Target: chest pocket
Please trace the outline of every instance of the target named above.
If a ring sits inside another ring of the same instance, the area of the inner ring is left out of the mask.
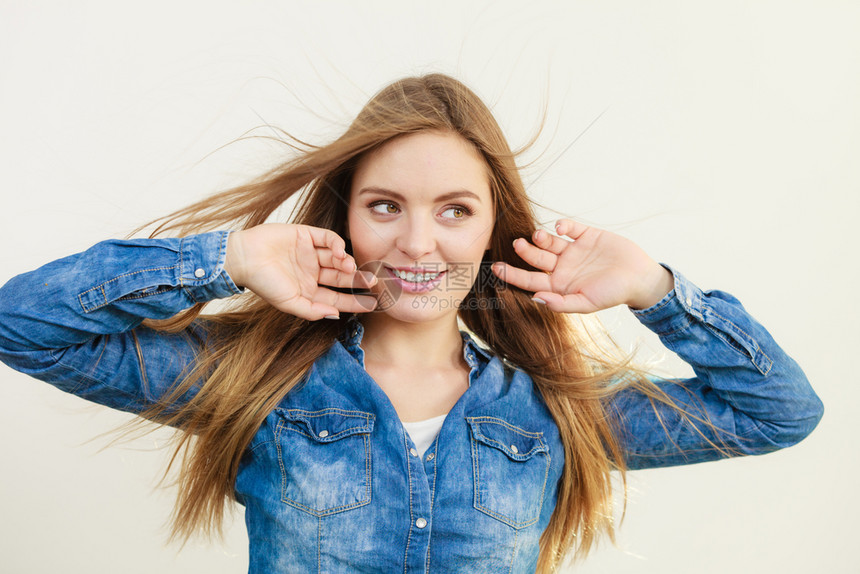
[[[280,417],[276,429],[276,443],[282,479],[281,500],[287,504],[316,516],[323,516],[345,511],[368,504],[371,499],[371,435],[375,417],[370,413],[331,408],[316,411],[276,409]]]
[[[517,529],[529,526],[539,519],[543,503],[550,463],[549,450],[541,432],[529,432],[495,417],[467,417],[471,432],[471,451],[475,486],[474,503],[475,508]]]

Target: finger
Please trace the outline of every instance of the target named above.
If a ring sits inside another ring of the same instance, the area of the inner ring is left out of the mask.
[[[325,318],[334,319],[339,318],[341,312],[354,313],[369,312],[375,309],[377,301],[373,296],[365,295],[355,295],[338,293],[327,289],[319,289],[315,295],[314,300],[301,296],[297,296],[286,301],[280,302],[274,306],[280,310],[303,319],[314,321]]]
[[[576,240],[581,238],[583,234],[587,232],[590,228],[583,224],[570,219],[560,219],[556,224],[556,231],[558,235],[564,235],[572,239]]]
[[[334,256],[339,259],[343,259],[346,255],[345,248],[345,241],[338,234],[333,231],[328,229],[310,226],[301,226],[307,232],[311,239],[315,247],[326,247],[331,250]]]
[[[551,252],[559,256],[565,248],[569,246],[571,242],[547,232],[543,230],[536,230],[533,235],[533,241],[536,246],[540,248]]]
[[[340,312],[356,313],[363,312],[368,312],[374,310],[377,304],[377,299],[371,295],[358,295],[333,291],[329,289],[319,288],[314,297],[315,302],[319,302],[333,307]]]
[[[333,306],[320,303],[315,303],[306,297],[298,296],[273,305],[279,310],[297,317],[312,321],[319,320],[325,318],[339,318],[339,311]]]
[[[372,287],[377,281],[377,277],[372,273],[367,271],[347,272],[334,269],[322,268],[319,274],[318,284],[322,285],[345,288],[354,288],[359,289]]]
[[[348,273],[353,273],[356,269],[356,265],[354,259],[346,253],[343,258],[337,257],[335,253],[331,248],[316,248],[316,254],[319,266],[322,268],[327,268],[334,269]]]
[[[594,304],[582,294],[578,293],[563,295],[557,293],[546,291],[536,291],[532,299],[539,303],[544,304],[551,310],[555,312],[570,313],[591,313],[598,310]]]
[[[368,307],[373,308],[375,305],[376,298],[371,295],[354,295],[351,293],[344,293],[323,287],[318,287],[312,294],[306,297],[314,305],[319,305],[340,311],[359,312],[368,310]]]
[[[555,267],[559,257],[556,254],[540,248],[530,243],[522,238],[518,238],[513,244],[515,251],[524,261],[533,266],[544,271],[552,271]]]
[[[550,290],[550,277],[547,273],[529,271],[506,264],[507,263],[499,262],[492,266],[494,273],[501,279],[507,283],[528,291]]]
[[[378,301],[376,297],[369,295],[352,295],[346,294],[343,299],[343,303],[337,307],[342,311],[352,313],[357,313],[370,312],[375,310],[378,304]]]

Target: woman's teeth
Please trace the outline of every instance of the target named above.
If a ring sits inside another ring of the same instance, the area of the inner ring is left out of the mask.
[[[394,269],[392,271],[396,277],[409,282],[420,283],[424,283],[429,282],[435,279],[439,276],[441,272],[430,272],[420,273],[406,272]]]

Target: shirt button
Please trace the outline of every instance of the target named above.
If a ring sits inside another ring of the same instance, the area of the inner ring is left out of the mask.
[[[518,449],[515,445],[511,445],[510,448],[513,453],[516,454],[518,453]]]
[[[206,275],[206,271],[202,268],[197,268],[194,273],[195,278],[201,278],[205,276]]]
[[[318,435],[320,438],[324,438],[328,436],[329,435],[329,431],[325,430],[323,430],[319,432]]]
[[[426,527],[427,523],[427,521],[423,518],[418,518],[415,523],[416,526],[420,529],[422,529]]]
[[[687,297],[685,301],[687,306],[692,306],[692,299],[689,297]]]
[[[428,462],[433,460],[435,458],[435,454],[433,453],[431,453],[427,455],[426,459]]]
[[[411,455],[417,457],[418,455],[418,453],[416,449],[414,448],[410,448],[410,451],[409,451]]]

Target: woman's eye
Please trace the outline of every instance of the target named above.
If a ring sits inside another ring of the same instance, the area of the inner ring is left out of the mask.
[[[370,209],[376,213],[381,214],[394,214],[398,212],[398,208],[394,203],[388,202],[379,202],[371,205]]]
[[[460,219],[464,218],[471,213],[468,209],[462,206],[454,206],[445,209],[442,213],[443,217],[454,219]]]

